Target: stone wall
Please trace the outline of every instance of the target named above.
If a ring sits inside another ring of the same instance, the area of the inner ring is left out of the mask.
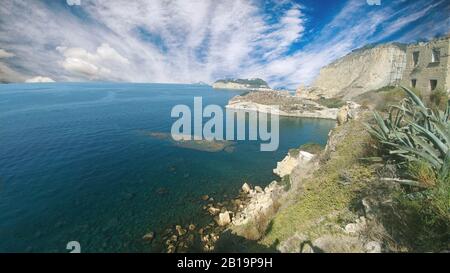
[[[406,52],[407,58],[406,67],[404,71],[401,83],[405,86],[414,87],[429,94],[432,91],[431,80],[437,81],[436,90],[444,90],[449,91],[450,87],[450,62],[449,58],[450,48],[450,37],[445,38],[436,39],[429,42],[425,42],[409,45]],[[438,59],[433,60],[433,50],[439,50]],[[418,58],[414,62],[414,54],[418,54]]]

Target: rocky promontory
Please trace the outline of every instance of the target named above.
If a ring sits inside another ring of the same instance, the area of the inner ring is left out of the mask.
[[[239,96],[236,96],[230,100],[226,108],[237,110],[252,111],[256,111],[264,113],[271,113],[283,116],[317,118],[330,119],[336,119],[338,111],[338,108],[330,108],[322,105],[315,101],[301,98],[291,95],[287,92],[277,91],[261,91],[259,92],[251,92],[247,94]]]
[[[267,91],[272,90],[267,83],[263,80],[258,78],[253,78],[255,79],[221,79],[216,81],[212,86],[215,89],[225,89],[242,90],[265,91]]]

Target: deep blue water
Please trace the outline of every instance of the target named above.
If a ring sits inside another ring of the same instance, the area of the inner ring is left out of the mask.
[[[240,92],[212,90],[209,86],[152,84],[11,84],[0,86],[0,252],[67,252],[66,243],[75,240],[81,242],[82,252],[139,252],[154,251],[140,239],[149,230],[159,232],[174,224],[205,223],[211,220],[202,210],[201,195],[206,194],[218,200],[224,199],[224,195],[235,196],[244,181],[263,186],[275,179],[271,171],[290,148],[309,142],[325,144],[328,132],[335,124],[331,121],[312,119],[280,118],[280,148],[274,152],[260,152],[258,142],[238,141],[233,152],[206,152],[174,146],[170,141],[149,137],[148,132],[169,132],[174,119],[170,117],[171,108],[177,104],[193,105],[193,96],[202,96],[204,104],[225,105],[229,99]]]

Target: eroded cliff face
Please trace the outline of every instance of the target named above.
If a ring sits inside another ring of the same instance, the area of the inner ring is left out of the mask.
[[[296,93],[300,96],[311,98],[324,97],[342,97],[346,99],[350,99],[365,92],[383,87],[391,84],[400,79],[405,65],[406,55],[405,50],[401,45],[393,44],[388,44],[371,48],[361,49],[355,51],[322,68],[318,76],[311,87],[307,88],[299,88]]]

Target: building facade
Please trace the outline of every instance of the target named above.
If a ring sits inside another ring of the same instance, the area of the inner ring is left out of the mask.
[[[408,45],[406,51],[406,66],[403,73],[401,84],[408,87],[416,88],[428,95],[435,90],[443,90],[449,92],[450,90],[450,61],[449,57],[450,49],[450,36],[436,39],[428,42],[421,42],[414,44]]]

